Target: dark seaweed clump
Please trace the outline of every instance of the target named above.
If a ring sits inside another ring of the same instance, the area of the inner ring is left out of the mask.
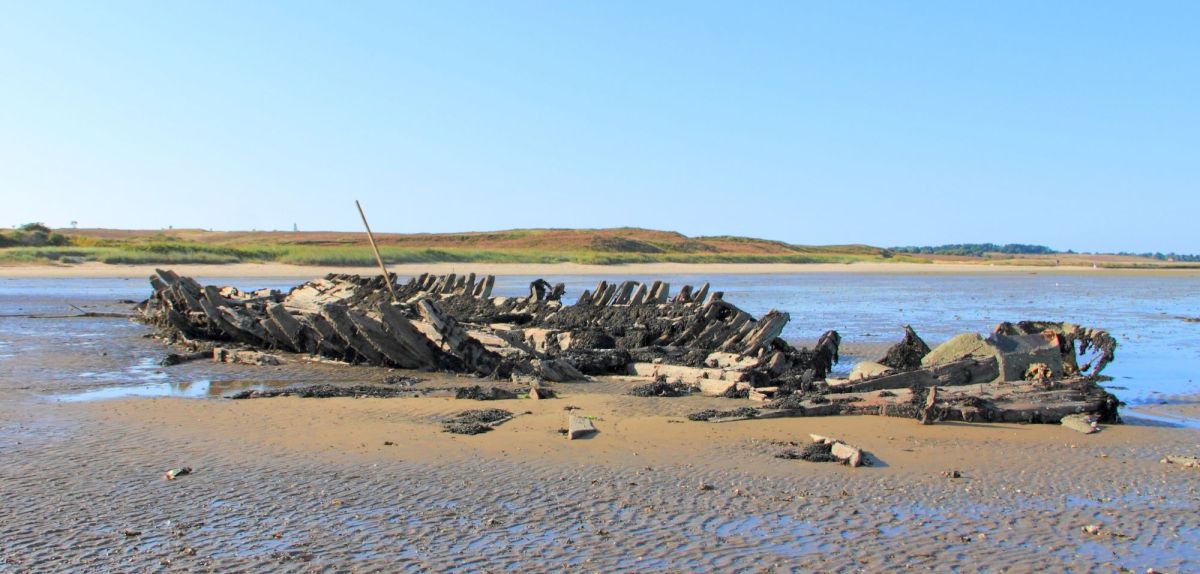
[[[421,382],[422,382],[422,379],[414,377],[401,375],[387,375],[383,381],[384,384],[391,385],[412,386]]]
[[[785,450],[775,455],[776,458],[792,460],[805,460],[811,462],[840,462],[840,460],[832,455],[832,445],[824,443],[813,443],[807,445],[800,450],[792,449]]]
[[[758,412],[755,408],[749,407],[742,407],[737,409],[726,411],[721,411],[714,409],[708,409],[687,415],[688,419],[694,421],[707,421],[711,419],[732,418],[753,418],[757,416]]]
[[[628,394],[635,396],[642,397],[679,397],[691,394],[696,388],[681,382],[669,383],[664,379],[660,379],[650,383],[633,387]]]
[[[455,434],[473,435],[488,432],[514,415],[510,412],[502,409],[479,409],[463,411],[443,421],[443,431]]]
[[[749,397],[749,389],[741,385],[734,384],[729,387],[720,395],[725,398],[736,399],[744,399]]]
[[[496,387],[486,388],[477,385],[472,387],[460,387],[456,389],[455,396],[456,399],[465,399],[486,401],[487,400],[499,400],[514,399],[518,398],[518,394],[513,391]]]
[[[283,396],[295,396],[305,398],[369,397],[374,398],[392,398],[413,395],[413,390],[404,388],[392,388],[367,385],[354,385],[350,386],[327,384],[264,390],[251,389],[240,391],[227,396],[231,399],[242,399],[269,398]]]
[[[802,410],[804,407],[802,403],[806,400],[805,395],[798,393],[794,393],[778,399],[763,406],[766,409],[773,409]]]

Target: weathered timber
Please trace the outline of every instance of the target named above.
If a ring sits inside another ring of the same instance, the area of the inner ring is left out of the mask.
[[[431,341],[393,304],[383,303],[379,307],[380,317],[384,326],[389,334],[405,349],[417,368],[436,368],[439,364],[438,353]]]
[[[993,382],[1000,373],[996,359],[990,358],[984,360],[966,359],[952,363],[931,368],[905,372],[888,374],[832,387],[832,392],[839,393],[863,392],[886,389],[919,388],[934,386],[958,386]]]
[[[1033,422],[1057,423],[1069,414],[1085,413],[1105,422],[1116,422],[1118,401],[1100,387],[1095,372],[1113,358],[1116,342],[1104,331],[1062,323],[1040,322],[1002,323],[987,340],[977,336],[959,336],[931,352],[911,327],[879,364],[857,367],[850,381],[825,380],[837,360],[841,339],[836,331],[826,331],[813,348],[796,348],[781,338],[790,315],[774,309],[758,319],[729,303],[706,283],[696,289],[684,284],[672,298],[668,282],[602,281],[571,306],[562,303],[565,286],[538,279],[530,283],[528,297],[491,297],[494,276],[424,274],[400,283],[394,275],[370,277],[336,274],[304,283],[284,294],[271,290],[243,291],[204,285],[161,269],[150,278],[152,295],[135,309],[166,338],[191,350],[222,345],[229,357],[266,350],[308,354],[353,363],[467,373],[501,379],[562,381],[585,380],[592,375],[623,375],[698,388],[703,394],[758,402],[762,408],[744,407],[705,414],[695,420],[727,421],[760,418],[862,414],[941,420]],[[1080,368],[1076,355],[1087,351],[1093,356]]]

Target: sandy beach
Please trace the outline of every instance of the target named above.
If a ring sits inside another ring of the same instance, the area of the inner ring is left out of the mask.
[[[1050,273],[1075,275],[1136,276],[1200,276],[1200,269],[1115,269],[1063,266],[982,265],[955,263],[883,263],[865,262],[840,264],[718,264],[653,263],[612,265],[587,265],[570,263],[539,264],[446,263],[389,265],[389,271],[402,276],[472,272],[481,275],[542,275],[546,276],[601,275],[614,277],[638,275],[668,275],[779,274],[828,273],[961,275],[1036,274]],[[181,274],[200,277],[317,277],[332,273],[347,273],[365,275],[379,275],[378,267],[342,267],[302,266],[272,263],[237,263],[217,265],[194,264],[157,266],[170,268]],[[74,265],[0,265],[0,278],[49,278],[72,277],[103,278],[144,278],[154,273],[154,265],[119,265],[90,262]]]
[[[5,401],[2,411],[4,545],[0,565],[14,572],[99,568],[138,571],[161,569],[324,571],[525,570],[648,571],[876,571],[900,569],[1026,572],[1050,570],[1116,572],[1123,566],[1181,573],[1195,568],[1197,471],[1159,463],[1161,456],[1195,447],[1197,432],[1142,424],[1113,426],[1087,437],[1058,426],[945,424],[922,426],[911,420],[877,417],[789,419],[735,423],[694,423],[685,414],[729,399],[639,398],[621,394],[631,383],[607,379],[592,383],[558,385],[561,399],[477,402],[445,398],[335,399],[280,398],[251,400],[139,399],[78,403]],[[812,432],[836,436],[870,451],[874,466],[859,468],[776,459],[773,455]],[[440,432],[439,420],[463,408],[497,407],[523,414],[485,435],[459,436]],[[569,405],[594,418],[600,432],[589,440],[566,441],[559,433]],[[187,465],[194,473],[165,482],[163,470]],[[1095,523],[1103,529],[1095,536],[1080,529]]]

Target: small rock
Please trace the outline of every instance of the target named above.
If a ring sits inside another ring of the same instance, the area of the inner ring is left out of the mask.
[[[1200,457],[1192,456],[1177,456],[1173,455],[1163,458],[1160,462],[1164,464],[1174,464],[1186,468],[1200,468]]]
[[[1091,434],[1099,431],[1098,420],[1097,416],[1085,414],[1074,414],[1063,417],[1060,421],[1062,426],[1079,432],[1085,434]]]
[[[591,419],[579,416],[571,415],[568,420],[568,431],[567,435],[568,439],[573,440],[593,435],[598,432]]]
[[[142,535],[141,531],[130,529],[123,530],[123,535],[127,537],[134,537]]]
[[[858,467],[865,463],[863,452],[859,448],[851,446],[841,442],[833,442],[831,450],[831,454],[835,457],[841,460],[852,467]]]
[[[961,473],[957,470],[951,470],[947,471],[943,471],[941,475],[948,478],[957,479],[962,477]]]
[[[187,475],[192,473],[192,467],[182,467],[180,468],[175,468],[167,470],[164,475],[164,480],[173,480],[178,477]]]
[[[711,485],[701,482],[698,487],[698,490],[703,491],[710,491],[714,489],[715,488]]]
[[[1090,524],[1082,527],[1081,530],[1085,533],[1091,535],[1099,535],[1102,529],[1100,525],[1096,524]]]

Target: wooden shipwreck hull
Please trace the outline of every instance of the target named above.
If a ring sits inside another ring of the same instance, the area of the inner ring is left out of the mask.
[[[550,381],[580,380],[592,375],[627,375],[684,384],[706,395],[758,399],[763,407],[696,413],[696,421],[846,414],[878,414],[936,420],[1055,422],[1068,413],[1095,413],[1108,423],[1117,421],[1117,400],[1099,386],[1099,371],[1114,358],[1116,342],[1104,331],[1055,322],[1003,323],[987,338],[965,333],[931,350],[912,329],[877,362],[864,362],[846,379],[827,378],[838,357],[840,336],[828,330],[813,349],[794,347],[780,337],[790,315],[773,310],[757,319],[729,302],[707,285],[682,287],[672,296],[669,283],[603,282],[583,293],[574,305],[563,305],[564,285],[535,280],[525,297],[492,297],[495,276],[425,274],[394,286],[395,298],[382,277],[334,274],[299,285],[286,293],[264,290],[249,292],[204,285],[161,269],[150,279],[154,295],[139,305],[140,315],[166,338],[195,348],[232,347],[244,350],[301,354],[352,363],[412,369],[451,371],[500,378],[531,376]],[[1077,356],[1089,352],[1095,357],[1080,367]]]
[[[207,344],[239,345],[261,350],[309,354],[345,362],[414,369],[441,370],[492,376],[532,375],[559,381],[605,374],[633,374],[674,367],[678,376],[725,382],[720,391],[736,384],[789,383],[798,388],[823,379],[837,359],[838,335],[827,332],[816,349],[797,349],[778,337],[790,317],[775,310],[758,319],[724,301],[721,293],[686,286],[671,298],[668,283],[602,283],[573,305],[562,305],[563,286],[535,280],[527,297],[491,297],[495,276],[422,275],[396,287],[394,301],[382,278],[335,274],[302,284],[285,294],[277,291],[242,292],[230,287],[205,286],[162,269],[151,278],[154,295],[139,306],[143,318],[171,339],[197,346]]]

